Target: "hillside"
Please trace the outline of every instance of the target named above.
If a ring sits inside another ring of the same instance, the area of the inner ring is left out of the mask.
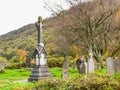
[[[3,41],[7,40],[11,40],[15,38],[17,38],[17,36],[21,35],[19,36],[29,34],[31,32],[31,30],[35,30],[35,28],[34,24],[28,24],[30,25],[26,25],[22,27],[17,30],[16,30],[9,32],[6,34],[0,36],[0,41],[2,41],[3,39]],[[29,33],[28,33],[28,32],[29,32]]]
[[[5,48],[10,47],[14,49],[15,48],[21,48],[21,50],[24,46],[24,44],[29,43],[27,42],[32,43],[32,39],[37,38],[35,37],[36,31],[35,33],[36,29],[34,25],[35,24],[30,24],[25,26],[24,26],[18,29],[19,30],[12,31],[4,35],[1,35],[0,38],[0,47],[1,49]],[[30,40],[31,38],[31,42]]]
[[[3,60],[13,60],[13,61],[17,59],[19,60],[23,60],[24,62],[26,54],[28,51],[30,55],[32,57],[33,57],[33,53],[36,47],[37,43],[37,37],[38,39],[37,33],[37,29],[34,24],[33,22],[33,24],[29,24],[22,27],[17,30],[12,31],[6,34],[0,36],[0,59]],[[46,31],[46,26],[44,28],[43,34],[44,33],[43,37],[45,37],[44,40],[45,45],[47,48],[46,43],[47,41],[48,43],[48,41],[50,30],[48,32],[48,27]],[[46,25],[46,22],[47,24],[47,19],[44,21]]]
[[[100,53],[104,50],[104,53],[101,54],[105,54],[109,47],[110,52],[112,47],[113,52],[115,47],[115,50],[118,43],[119,35],[118,35],[120,31],[116,29],[116,31],[117,32],[113,32],[113,30],[115,31],[112,27],[117,26],[119,27],[119,15],[114,19],[113,17],[108,18],[100,27],[101,28],[105,30],[110,30],[107,39],[106,37],[107,45],[106,42],[105,41],[105,44],[103,39],[104,37],[100,38],[100,35],[98,31],[100,31],[99,26],[96,30],[96,32],[92,35],[89,34],[90,30],[93,30],[93,32],[95,31],[94,28],[98,18],[98,21],[100,21],[99,17],[100,18],[104,20],[110,12],[110,9],[106,9],[105,11],[105,8],[108,8],[108,5],[106,3],[105,5],[104,12],[98,12],[99,8],[100,9],[98,4],[94,4],[90,2],[90,5],[88,1],[88,3],[82,3],[75,6],[72,6],[68,11],[64,11],[59,14],[58,16],[51,18],[45,19],[44,22],[45,27],[44,28],[44,34],[43,36],[45,47],[46,48],[48,53],[51,54],[52,54],[56,53],[60,55],[70,55],[74,57],[79,54],[79,55],[88,53],[88,48],[90,43],[94,40],[103,42],[100,44],[98,43],[94,43],[94,45],[98,46],[96,47],[101,46],[95,50],[100,49]],[[3,57],[9,59],[7,60],[11,60],[14,56],[17,56],[25,51],[26,52],[27,50],[33,57],[33,53],[35,48],[37,44],[37,32],[36,28],[34,24],[28,24],[18,29],[8,33],[0,36],[0,57]],[[112,42],[113,43],[115,43],[111,45],[110,42],[108,42],[108,38],[110,38]],[[88,30],[88,35],[86,35],[86,33],[82,30]],[[102,46],[106,44],[107,47],[107,49]],[[105,0],[110,2],[109,3],[110,5],[112,1],[110,0]],[[105,15],[104,17],[100,17],[101,14]],[[110,23],[111,25],[111,27],[109,27]],[[90,22],[89,26],[88,23],[88,22]],[[106,27],[103,26],[107,25],[106,26]],[[102,37],[103,35],[103,34],[101,35]],[[112,38],[109,37],[111,37],[112,34]],[[113,47],[112,45],[113,45],[115,46]],[[19,52],[20,50],[21,52],[21,53]],[[95,9],[97,8],[98,10]],[[87,21],[90,20],[92,21]],[[110,22],[113,21],[115,22]],[[25,52],[24,54],[25,57]],[[117,25],[116,23],[117,21]],[[117,43],[116,41],[117,39]]]

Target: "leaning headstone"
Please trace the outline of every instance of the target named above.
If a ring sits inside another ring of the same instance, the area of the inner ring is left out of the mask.
[[[83,55],[81,59],[80,69],[79,73],[84,74],[82,73],[87,73],[87,64],[85,60],[85,57]]]
[[[62,79],[67,79],[68,78],[68,74],[69,64],[67,60],[65,60],[67,59],[63,60],[62,69]]]
[[[88,65],[87,63],[88,67],[87,69],[88,73],[93,73],[95,68],[94,65],[93,55],[92,50],[89,52],[90,59],[88,61]]]
[[[107,74],[111,75],[115,73],[114,66],[114,59],[113,61],[112,57],[108,57],[106,60],[106,64]]]
[[[81,70],[80,69],[81,60],[79,58],[77,61],[76,59],[77,69],[77,70]]]
[[[116,57],[114,61],[115,73],[118,72],[120,72],[120,58]]]
[[[27,69],[31,67],[31,61],[29,53],[27,53],[26,56],[26,67]]]

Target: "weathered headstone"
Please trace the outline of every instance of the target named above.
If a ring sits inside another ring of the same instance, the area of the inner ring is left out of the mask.
[[[77,70],[81,70],[80,69],[81,60],[79,58],[77,61],[76,59],[77,69]]]
[[[93,55],[92,50],[89,52],[90,60],[89,58],[88,62],[87,66],[88,64],[87,72],[89,73],[93,73],[95,68],[94,65]]]
[[[27,53],[26,56],[26,67],[27,69],[31,67],[31,61],[29,53]]]
[[[85,57],[83,55],[81,59],[80,69],[79,73],[84,74],[82,73],[87,73],[87,64],[85,60]]]
[[[118,72],[120,72],[120,58],[116,57],[118,58],[115,58],[114,63],[115,73]]]
[[[108,57],[106,60],[106,66],[107,74],[111,75],[115,73],[115,71],[114,68],[115,70],[114,65],[114,61],[112,57]]]
[[[67,60],[65,60],[67,59],[63,60],[62,69],[62,79],[67,79],[69,77],[68,74],[69,64]]]

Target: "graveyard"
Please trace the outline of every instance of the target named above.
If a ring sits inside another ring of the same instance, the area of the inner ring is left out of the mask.
[[[68,6],[69,4],[69,9],[63,9],[61,5],[59,5],[52,7],[49,2],[45,2],[46,9],[52,12],[52,16],[48,18],[43,18],[41,15],[37,17],[33,23],[29,22],[30,24],[25,25],[16,30],[12,31],[0,36],[0,90],[120,90],[120,8],[120,4],[118,0],[113,1],[111,0],[96,0],[83,2],[82,0],[65,0]]]
[[[78,74],[78,71],[73,69],[74,68],[69,68],[69,79],[66,80],[62,79],[61,78],[61,74],[62,70],[63,69],[55,67],[57,68],[50,68],[49,70],[52,75],[52,77],[51,79],[47,79],[41,80],[37,82],[27,82],[27,80],[31,72],[32,71],[27,71],[24,69],[9,69],[5,70],[5,72],[0,73],[0,90],[31,90],[35,90],[33,89],[38,90],[38,89],[43,90],[41,89],[46,90],[53,89],[53,90],[58,88],[59,89],[63,89],[65,88],[69,90],[70,89],[76,90],[83,89],[96,89],[105,90],[109,88],[110,90],[113,89],[119,90],[120,87],[119,86],[120,73],[117,73],[113,75],[106,75],[106,69],[98,70],[97,69],[94,73],[88,74]],[[91,81],[92,79],[92,83]]]

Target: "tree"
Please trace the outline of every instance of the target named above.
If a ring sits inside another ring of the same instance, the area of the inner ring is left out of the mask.
[[[65,41],[64,43],[68,48],[74,44],[83,50],[84,52],[85,53],[92,49],[94,56],[99,66],[100,64],[100,62],[103,58],[104,53],[109,49],[109,46],[113,39],[115,39],[114,35],[116,32],[117,34],[119,30],[115,28],[115,22],[114,17],[118,9],[116,8],[118,7],[110,3],[113,1],[107,0],[104,1],[100,0],[96,0],[84,2],[81,1],[83,0],[67,0],[67,4],[68,2],[71,7],[68,11],[63,11],[57,15],[60,17],[56,17],[57,21],[54,25],[55,33],[54,31],[55,38],[56,36],[55,40],[59,40],[61,37],[63,41]],[[57,45],[60,46],[60,43],[62,42],[57,42]],[[100,68],[100,66],[97,67]],[[56,37],[59,36],[58,38]],[[64,46],[63,43],[62,45]]]
[[[19,49],[18,51],[17,49],[17,54],[19,58],[17,59],[21,62],[25,62],[26,57],[26,53],[28,53],[24,50]]]

